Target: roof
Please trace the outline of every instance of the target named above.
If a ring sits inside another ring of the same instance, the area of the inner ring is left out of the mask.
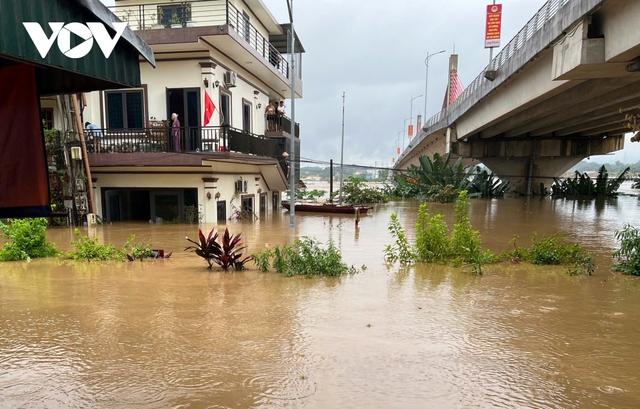
[[[288,33],[292,24],[281,24],[282,34],[270,35],[269,38],[269,42],[275,47],[278,52],[285,54],[289,54],[288,41]],[[296,31],[295,36],[295,53],[304,53],[305,51]]]
[[[2,0],[2,13],[0,13],[0,25],[3,29],[3,33],[0,37],[0,67],[24,63],[38,67],[36,74],[40,94],[45,95],[139,86],[140,82],[139,56],[143,57],[151,64],[155,66],[155,60],[151,48],[138,37],[127,27],[108,59],[95,43],[86,56],[75,59],[64,56],[55,42],[45,57],[41,56],[23,25],[22,22],[35,22],[40,24],[47,36],[51,35],[50,22],[76,23],[100,22],[107,26],[110,35],[114,36],[113,23],[119,21],[99,0]],[[83,40],[72,36],[71,41],[72,46],[79,45]]]

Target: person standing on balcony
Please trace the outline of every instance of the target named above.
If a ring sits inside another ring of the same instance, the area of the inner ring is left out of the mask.
[[[285,114],[286,113],[285,108],[284,102],[285,101],[281,100],[278,107],[277,108],[277,114],[278,130],[282,131],[282,118]]]
[[[100,153],[101,141],[103,137],[103,133],[98,126],[89,122],[85,122],[86,136],[92,139],[94,147],[94,153]]]
[[[276,108],[270,100],[269,103],[266,108],[265,111],[265,116],[267,119],[267,131],[270,132],[274,132],[275,130]]]
[[[181,136],[180,123],[178,119],[178,115],[176,113],[172,113],[171,118],[173,122],[172,125],[172,135],[174,151],[179,152],[180,152],[180,142]]]

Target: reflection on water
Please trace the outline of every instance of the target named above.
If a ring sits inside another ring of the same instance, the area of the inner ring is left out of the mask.
[[[597,254],[599,266],[594,277],[568,277],[563,268],[505,264],[489,266],[484,277],[475,277],[458,269],[440,265],[386,266],[381,253],[390,240],[386,229],[390,214],[396,211],[411,236],[418,204],[413,200],[379,205],[355,227],[353,217],[298,213],[294,229],[290,228],[288,212],[269,215],[257,221],[228,222],[232,233],[242,231],[250,252],[263,250],[266,245],[287,244],[304,235],[337,242],[348,264],[367,265],[365,273],[343,278],[285,278],[252,270],[236,273],[207,272],[205,262],[184,250],[184,236],[198,233],[194,225],[113,224],[89,231],[102,241],[121,245],[131,234],[175,255],[169,260],[129,263],[44,260],[0,264],[0,406],[12,408],[110,408],[114,407],[177,408],[515,408],[637,408],[640,401],[639,369],[634,359],[640,334],[640,294],[635,279],[609,273],[610,253],[615,247],[613,231],[638,218],[640,202],[633,196],[600,202],[539,199],[472,200],[471,223],[482,232],[484,245],[496,251],[505,250],[514,234],[526,245],[532,231],[548,235],[561,228]],[[49,235],[65,251],[73,238],[68,229],[53,229]],[[451,226],[453,205],[431,204],[431,213],[442,212]]]

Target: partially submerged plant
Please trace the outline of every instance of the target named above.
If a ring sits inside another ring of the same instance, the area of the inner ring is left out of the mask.
[[[241,233],[234,236],[230,234],[228,228],[226,228],[219,244],[218,242],[218,234],[213,227],[206,239],[200,228],[199,231],[199,242],[194,241],[186,237],[186,240],[196,245],[185,248],[185,251],[193,251],[199,256],[205,259],[209,265],[208,269],[212,269],[214,263],[218,265],[226,272],[230,267],[237,271],[245,269],[245,264],[249,261],[253,260],[253,256],[248,256],[243,259],[241,251],[247,248],[244,246],[240,246],[241,237]]]
[[[26,219],[9,219],[7,224],[3,224],[0,220],[0,238],[4,238],[8,240],[0,249],[0,261],[30,260],[32,258],[49,257],[57,255],[57,249],[54,244],[47,242],[46,237],[46,231],[49,221],[45,218],[28,218]]]

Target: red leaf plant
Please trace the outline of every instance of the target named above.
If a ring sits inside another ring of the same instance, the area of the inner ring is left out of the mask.
[[[214,227],[206,238],[199,228],[199,242],[194,241],[186,237],[186,240],[196,245],[185,248],[185,251],[194,251],[199,256],[205,259],[209,265],[208,269],[212,269],[214,263],[218,265],[226,272],[230,267],[237,271],[245,269],[244,264],[254,259],[253,256],[248,256],[243,259],[241,251],[247,248],[240,245],[241,237],[241,233],[234,236],[230,234],[228,228],[226,228],[219,244],[218,241],[219,236]]]

